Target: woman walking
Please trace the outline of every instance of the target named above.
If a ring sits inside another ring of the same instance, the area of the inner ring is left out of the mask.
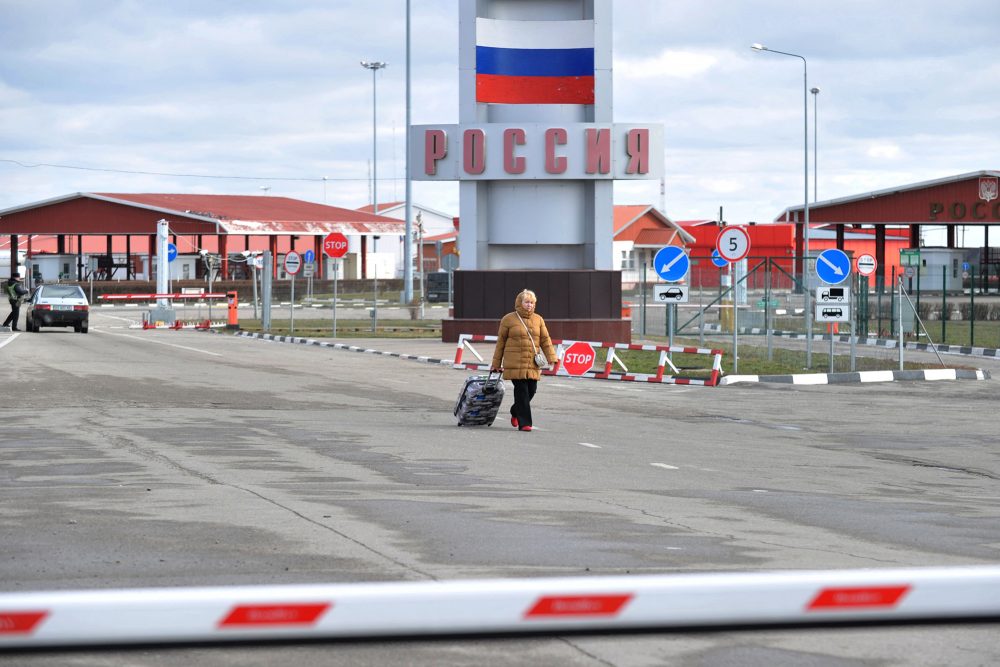
[[[556,356],[543,318],[535,312],[537,298],[534,292],[525,289],[516,296],[514,312],[506,314],[500,321],[497,342],[491,365],[491,372],[503,371],[503,379],[512,380],[514,387],[514,402],[510,410],[512,425],[521,431],[530,432],[533,424],[530,403],[536,392],[542,369],[538,362],[554,365]]]

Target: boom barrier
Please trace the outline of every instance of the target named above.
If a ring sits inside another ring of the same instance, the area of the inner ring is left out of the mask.
[[[644,345],[607,342],[581,341],[566,339],[553,339],[558,359],[555,365],[541,374],[552,376],[570,376],[563,366],[563,359],[566,349],[576,343],[585,343],[596,349],[607,348],[603,370],[591,370],[576,376],[596,379],[710,386],[718,386],[722,375],[721,363],[723,351],[716,349],[676,346]],[[479,342],[497,342],[497,335],[461,334],[458,339],[453,367],[474,370],[488,370],[489,365],[470,343]],[[659,352],[656,374],[630,373],[616,352],[621,350]],[[704,355],[710,358],[710,363],[704,370],[708,377],[683,376],[680,369],[670,360],[670,353],[692,355]],[[471,352],[477,359],[479,363],[462,362],[465,351]],[[665,369],[669,366],[674,374],[666,374]],[[613,369],[616,364],[620,367],[620,372]]]
[[[33,647],[389,637],[418,637],[478,634],[562,634],[574,632],[710,629],[843,624],[990,621],[1000,620],[1000,565],[958,567],[618,576],[334,584],[321,584],[0,593],[0,650]]]
[[[142,329],[155,329],[159,328],[178,329],[188,328],[205,329],[217,326],[225,326],[229,328],[238,328],[238,293],[234,291],[220,293],[205,292],[189,293],[171,293],[159,294],[155,293],[133,294],[101,294],[98,298],[104,301],[132,301],[152,303],[162,299],[187,301],[213,299],[226,299],[228,304],[227,321],[216,323],[209,319],[185,324],[180,319],[169,325],[153,322],[143,318]]]

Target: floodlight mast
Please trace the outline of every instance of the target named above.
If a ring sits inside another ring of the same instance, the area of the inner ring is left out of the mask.
[[[803,94],[804,116],[804,247],[803,271],[806,341],[806,367],[811,369],[812,363],[811,345],[812,335],[812,321],[810,285],[808,279],[809,271],[808,264],[810,252],[809,200],[808,195],[808,97],[809,93],[807,67],[807,59],[802,55],[771,49],[761,43],[752,43],[751,48],[756,51],[760,52],[764,51],[801,59],[803,63]]]

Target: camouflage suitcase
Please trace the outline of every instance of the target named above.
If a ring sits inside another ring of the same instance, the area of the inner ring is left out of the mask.
[[[459,395],[453,411],[458,426],[469,425],[492,425],[497,415],[504,396],[505,386],[500,373],[492,374],[486,375],[474,375],[467,378]]]

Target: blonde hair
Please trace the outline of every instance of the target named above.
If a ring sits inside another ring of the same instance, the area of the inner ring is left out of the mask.
[[[517,295],[516,300],[516,305],[521,305],[527,297],[532,301],[537,303],[537,298],[536,294],[532,290],[524,289]]]

